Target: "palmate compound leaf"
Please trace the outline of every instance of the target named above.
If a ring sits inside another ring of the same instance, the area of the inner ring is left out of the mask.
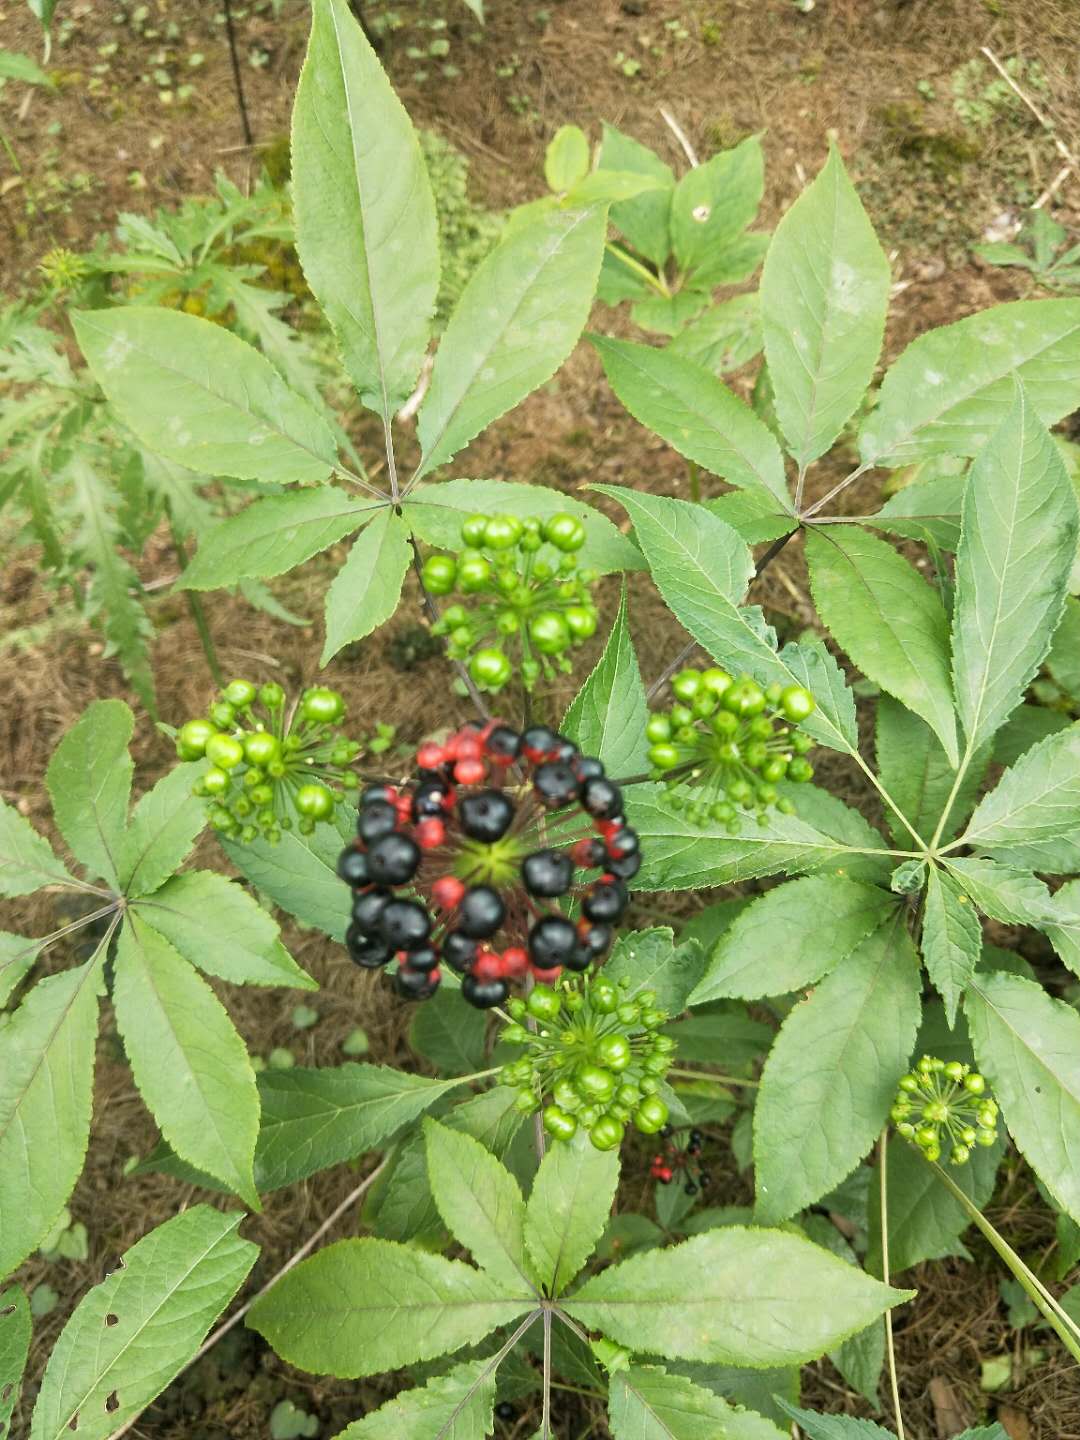
[[[965,1009],[980,1070],[986,1075],[1014,1141],[1046,1187],[1070,1217],[1080,1222],[1080,1176],[1076,1164],[1080,1135],[1080,1017],[1071,1006],[1048,995],[1039,984],[1003,972],[975,973],[965,995]]]
[[[514,1292],[532,1290],[533,1282],[524,1241],[525,1203],[516,1179],[483,1145],[469,1135],[441,1125],[428,1117],[423,1124],[429,1181],[438,1211],[454,1238],[472,1253],[473,1259],[488,1275]]]
[[[0,1033],[0,1214],[0,1276],[10,1273],[43,1240],[69,1197],[83,1165],[89,1135],[99,995],[102,991],[103,946],[82,966],[57,973],[38,982]]]
[[[602,170],[643,174],[655,180],[660,188],[642,194],[612,206],[610,220],[637,252],[653,262],[658,267],[663,267],[671,252],[670,221],[671,200],[676,185],[673,170],[645,145],[605,122],[599,162]]]
[[[320,664],[325,665],[344,646],[364,637],[393,615],[398,603],[404,578],[413,554],[405,522],[388,506],[378,512],[353,543],[347,558],[327,590],[325,600],[326,636]]]
[[[754,1115],[754,1152],[758,1218],[766,1224],[784,1220],[820,1198],[845,1178],[870,1148],[886,1120],[900,1078],[909,1060],[921,1013],[921,981],[918,961],[900,911],[873,930],[787,1017],[766,1060]],[[790,1164],[795,1148],[801,1156],[798,1166]]]
[[[644,732],[648,714],[643,682],[629,629],[626,590],[624,584],[617,615],[602,656],[566,712],[559,731],[578,745],[583,753],[598,758],[612,777],[625,777],[642,771],[648,764],[648,744]]]
[[[982,926],[975,906],[956,879],[949,872],[930,864],[928,872],[921,944],[921,949],[928,975],[944,1002],[948,1023],[952,1026],[955,1022],[961,997],[979,961],[982,950]]]
[[[320,823],[311,836],[302,836],[295,830],[284,832],[276,845],[270,845],[261,835],[247,845],[222,840],[222,848],[243,876],[290,915],[340,942],[349,923],[348,892],[336,871],[336,863],[345,838],[335,825]]]
[[[1057,875],[1080,868],[1080,721],[1031,747],[979,803],[963,837],[964,843],[1005,864]]]
[[[893,547],[857,526],[829,526],[808,532],[805,543],[812,591],[818,611],[837,641],[866,676],[918,714],[931,726],[954,765],[958,758],[949,657],[948,621],[939,595]]]
[[[802,470],[828,449],[857,408],[872,377],[881,347],[891,279],[889,264],[837,150],[832,148],[823,170],[793,204],[778,225],[765,260],[760,290],[766,360],[775,393],[776,409],[789,450]]]
[[[128,897],[147,896],[157,890],[179,867],[191,852],[206,823],[206,802],[193,794],[193,786],[205,768],[204,762],[177,765],[140,798],[133,810],[121,843],[118,864],[120,885]]]
[[[0,801],[0,896],[15,897],[32,892],[48,884],[71,884],[72,878],[54,854],[50,845],[16,809]]]
[[[560,1295],[570,1284],[594,1250],[609,1219],[619,1178],[618,1151],[599,1152],[581,1131],[569,1142],[550,1145],[539,1167],[526,1208],[523,1233],[525,1245],[545,1294]]]
[[[31,1314],[26,1296],[18,1286],[0,1289],[0,1435],[6,1435],[11,1417],[19,1400],[21,1384],[29,1350],[32,1328]]]
[[[847,1416],[826,1415],[800,1408],[779,1397],[778,1402],[786,1413],[798,1423],[808,1440],[896,1440],[893,1433],[870,1421]],[[966,1429],[953,1440],[1009,1440],[1008,1434],[1000,1424],[995,1423],[990,1426]]]
[[[492,1433],[498,1362],[496,1357],[467,1361],[419,1386],[402,1391],[393,1399],[341,1431],[335,1440],[483,1440]]]
[[[1070,571],[1076,551],[1078,516],[1076,496],[1057,449],[1023,388],[1016,385],[1014,403],[973,464],[963,503],[961,537],[956,560],[956,593],[952,621],[953,668],[957,708],[970,751],[987,741],[1020,703],[1024,690],[1046,655],[1063,609]]]
[[[784,1433],[764,1417],[734,1405],[684,1376],[671,1374],[659,1366],[633,1365],[612,1375],[609,1383],[608,1416],[614,1440],[721,1440],[786,1440]]]
[[[224,1214],[199,1204],[154,1229],[125,1253],[120,1267],[87,1293],[75,1310],[52,1350],[34,1412],[29,1440],[69,1440],[72,1432],[86,1440],[105,1440],[137,1414],[190,1362],[210,1327],[243,1282],[258,1255],[258,1247],[236,1234],[244,1215]]]
[[[603,205],[581,210],[552,209],[512,231],[475,269],[447,326],[435,357],[429,389],[418,413],[417,434],[424,451],[417,474],[427,474],[448,461],[482,429],[551,377],[570,353],[584,328],[596,289],[607,229],[607,209]]]
[[[267,359],[229,331],[209,321],[165,308],[125,306],[111,310],[75,313],[72,318],[77,338],[94,376],[121,419],[145,445],[199,473],[276,483],[317,483],[327,479],[337,463],[337,444],[325,420],[287,386]]]
[[[381,414],[386,425],[413,388],[427,343],[439,280],[439,261],[434,200],[416,133],[346,0],[315,0],[308,53],[297,89],[292,128],[297,246],[304,272],[337,337],[345,365],[365,405]]]
[[[480,1341],[487,1333],[524,1315],[535,1303],[524,1283],[512,1289],[463,1263],[379,1239],[353,1239],[334,1243],[293,1268],[253,1307],[247,1321],[288,1362],[310,1372],[355,1378],[414,1364]]]
[[[247,1049],[215,993],[168,941],[141,918],[131,914],[117,942],[113,989],[116,1019],[137,1086],[171,1146],[181,1158],[225,1183],[255,1209],[260,1208],[251,1170],[259,1127],[259,1098]]]
[[[729,1227],[702,1234],[669,1249],[637,1255],[590,1278],[563,1305],[568,1314],[591,1330],[599,1330],[635,1351],[753,1368],[800,1363],[815,1358],[913,1294],[889,1288],[802,1238],[783,1231]]]
[[[117,886],[134,764],[127,749],[134,727],[134,717],[128,706],[119,700],[98,700],[89,705],[75,725],[65,733],[52,756],[45,777],[57,824],[74,856],[94,874]]]

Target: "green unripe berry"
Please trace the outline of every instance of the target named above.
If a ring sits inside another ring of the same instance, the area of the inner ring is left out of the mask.
[[[472,678],[478,685],[491,690],[501,689],[509,680],[512,674],[512,666],[508,657],[500,650],[490,647],[479,649],[469,661],[469,672]]]
[[[219,729],[229,729],[235,724],[236,714],[234,707],[226,701],[220,700],[210,706],[208,711],[210,719]]]
[[[256,695],[256,687],[252,682],[245,679],[234,679],[225,686],[222,692],[222,698],[236,708],[242,708],[251,704]]]
[[[702,679],[701,672],[693,668],[685,668],[674,677],[671,683],[673,692],[678,699],[689,705],[694,699],[702,685]]]
[[[652,1053],[645,1056],[642,1062],[642,1067],[646,1073],[661,1076],[666,1073],[670,1063],[669,1057],[665,1055]]]
[[[179,758],[186,761],[192,761],[201,758],[205,753],[207,744],[217,732],[213,724],[203,719],[193,719],[182,726],[177,734],[176,747]]]
[[[816,709],[816,703],[812,694],[802,686],[791,686],[784,689],[780,697],[780,704],[786,718],[793,723],[804,721]]]
[[[904,1091],[911,1093],[916,1092],[919,1088],[919,1081],[915,1076],[909,1073],[903,1076],[899,1082],[899,1088]]]
[[[529,635],[537,650],[544,655],[555,655],[561,653],[570,642],[570,631],[564,619],[557,611],[546,610],[540,612],[529,621]]]
[[[245,758],[251,766],[264,767],[280,755],[280,744],[275,736],[265,731],[257,731],[246,734],[242,742]]]
[[[561,1001],[559,995],[548,985],[541,983],[536,985],[530,993],[526,1002],[529,1013],[539,1020],[550,1022],[558,1016],[561,1008]]]
[[[631,1049],[626,1037],[613,1033],[601,1036],[596,1046],[596,1056],[599,1063],[614,1072],[619,1072],[627,1068],[631,1059]]]
[[[504,1043],[517,1046],[526,1044],[529,1037],[529,1032],[519,1024],[512,1024],[504,1027],[499,1037]]]
[[[638,1021],[640,1016],[640,1007],[636,1001],[627,1001],[618,1005],[616,1013],[620,1022],[627,1026],[635,1025]]]
[[[541,1102],[539,1098],[531,1088],[520,1088],[514,1101],[514,1107],[517,1112],[527,1115],[535,1113],[539,1109]]]
[[[577,1113],[577,1117],[580,1125],[586,1130],[590,1129],[597,1121],[602,1111],[596,1105],[584,1105]]]
[[[460,534],[465,545],[475,548],[483,544],[489,517],[482,514],[474,514],[466,519],[462,524]]]
[[[739,726],[738,718],[729,711],[721,709],[709,719],[709,727],[713,733],[722,738],[732,737],[738,730]]]
[[[453,557],[444,555],[431,555],[424,563],[422,570],[422,582],[424,587],[430,594],[438,596],[450,594],[454,590],[457,574],[457,565]]]
[[[642,1092],[637,1084],[624,1082],[618,1086],[615,1097],[616,1103],[631,1110],[641,1102]]]
[[[244,750],[242,744],[231,736],[215,733],[206,744],[206,755],[212,764],[226,771],[231,771],[244,760]]]
[[[577,1121],[573,1116],[553,1105],[549,1105],[544,1111],[543,1116],[544,1129],[556,1139],[566,1141],[571,1140],[577,1129]]]
[[[259,688],[259,699],[263,706],[270,710],[276,710],[283,705],[285,698],[285,693],[282,687],[274,682],[267,682]]]
[[[716,711],[720,703],[720,698],[703,686],[694,697],[692,707],[695,717],[702,719],[706,719]]]
[[[327,787],[318,783],[310,783],[301,786],[296,793],[294,802],[297,812],[303,817],[314,820],[326,820],[333,812],[333,795]]]
[[[621,1144],[624,1134],[624,1127],[617,1119],[610,1115],[605,1115],[600,1117],[590,1129],[589,1134],[591,1142],[595,1148],[601,1151],[609,1151],[615,1149]]]
[[[941,1156],[941,1150],[940,1143],[936,1140],[921,1147],[927,1160],[934,1162],[938,1161]]]
[[[692,710],[684,704],[676,704],[671,708],[670,715],[672,725],[676,730],[686,727],[692,727],[694,718]]]
[[[514,610],[504,610],[499,612],[496,618],[496,629],[501,636],[509,636],[518,632],[521,623],[520,618]]]
[[[229,778],[224,770],[215,767],[208,770],[204,775],[201,781],[203,792],[208,795],[216,795],[224,793],[229,784]]]
[[[304,695],[301,705],[301,713],[307,721],[318,724],[333,724],[342,718],[345,709],[343,697],[338,692],[327,687],[317,687],[310,690]]]
[[[950,1159],[952,1164],[957,1165],[961,1165],[967,1162],[971,1152],[969,1147],[961,1144],[954,1144]]]
[[[655,1134],[668,1122],[669,1114],[667,1105],[656,1095],[648,1095],[633,1113],[633,1123],[640,1133]]]
[[[788,763],[787,778],[797,783],[805,783],[812,779],[814,772],[812,765],[802,756],[797,755]]]
[[[566,1079],[561,1079],[555,1085],[552,1093],[555,1104],[569,1113],[576,1113],[582,1106],[583,1102],[581,1096],[570,1081]]]
[[[584,606],[574,605],[568,607],[564,612],[564,620],[575,640],[584,640],[590,638],[596,631],[598,622],[595,610]]]
[[[983,1128],[981,1127],[977,1130],[975,1140],[978,1145],[988,1148],[996,1143],[997,1135],[995,1130],[991,1128]]]
[[[652,744],[660,744],[669,740],[672,733],[672,725],[669,717],[661,714],[652,714],[646,723],[645,732],[646,739]]]
[[[487,520],[483,534],[483,543],[490,548],[501,551],[513,548],[523,533],[522,523],[515,517],[510,515],[497,515]]]
[[[801,732],[795,732],[790,737],[789,742],[792,748],[797,755],[805,755],[813,748],[814,742],[811,737]]]
[[[765,709],[766,701],[764,693],[760,686],[747,676],[737,681],[724,692],[722,703],[726,709],[738,716],[749,717],[759,714]]]
[[[489,585],[492,575],[492,567],[487,558],[480,554],[466,553],[459,560],[457,570],[457,579],[460,590],[465,593],[477,593],[483,590]]]
[[[586,539],[585,529],[581,522],[574,516],[564,512],[559,512],[547,518],[542,524],[541,531],[543,538],[564,553],[572,553],[581,549]]]
[[[654,1095],[659,1090],[661,1082],[657,1076],[646,1074],[641,1076],[637,1083],[643,1095],[648,1096]]]
[[[586,1102],[592,1101],[603,1105],[612,1099],[616,1088],[616,1081],[611,1072],[596,1065],[586,1064],[579,1067],[576,1073],[575,1080],[577,1090]]]
[[[785,778],[788,768],[788,762],[779,756],[772,756],[762,767],[760,772],[763,779],[770,784],[774,784]]]
[[[732,678],[726,671],[712,666],[701,673],[702,686],[718,697],[722,697],[725,692],[729,689],[733,682]]]
[[[965,1068],[959,1061],[950,1061],[945,1064],[943,1073],[951,1080],[956,1081],[963,1080]]]
[[[521,1020],[528,1013],[525,1001],[520,997],[514,996],[507,1003],[506,1009],[514,1020]]]
[[[663,771],[671,770],[680,764],[681,759],[679,750],[673,745],[666,743],[659,743],[651,746],[648,753],[650,762],[656,769]]]
[[[985,1092],[986,1084],[984,1077],[979,1072],[972,1072],[965,1076],[963,1082],[966,1090],[973,1095],[980,1096]]]
[[[598,1014],[610,1014],[615,1012],[619,1004],[619,998],[617,990],[609,981],[601,980],[592,985],[590,995],[592,1007]]]

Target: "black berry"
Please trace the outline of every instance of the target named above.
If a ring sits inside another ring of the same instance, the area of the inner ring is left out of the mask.
[[[387,785],[373,785],[363,791],[360,802],[361,808],[365,808],[369,805],[376,802],[382,802],[393,803],[393,793]]]
[[[544,969],[567,964],[577,946],[578,938],[575,926],[566,918],[555,916],[546,916],[536,923],[529,933],[528,946],[531,959],[537,967]]]
[[[444,810],[448,792],[444,784],[440,783],[431,783],[419,786],[413,798],[413,814],[417,819],[429,816],[441,816]]]
[[[476,1008],[485,1009],[501,1004],[508,997],[509,989],[507,982],[501,979],[480,980],[468,973],[462,980],[461,991],[464,999]]]
[[[614,875],[624,880],[632,879],[642,867],[642,858],[640,853],[636,852],[621,857],[608,859],[606,868]]]
[[[525,889],[534,897],[553,898],[562,896],[570,889],[573,878],[573,865],[569,855],[560,851],[545,849],[530,855],[523,861],[521,869]]]
[[[557,808],[567,804],[578,797],[580,790],[580,784],[570,764],[565,761],[552,761],[540,765],[534,773],[534,788],[542,803],[549,808]]]
[[[618,786],[609,780],[601,778],[595,778],[586,782],[582,791],[582,803],[587,812],[599,819],[612,819],[621,815],[623,808],[622,796]]]
[[[586,944],[578,942],[573,950],[562,963],[565,969],[576,972],[581,972],[587,969],[591,965],[594,958],[592,952]]]
[[[480,842],[491,844],[501,839],[509,828],[514,818],[514,806],[508,797],[500,791],[488,789],[464,795],[459,806],[460,823],[466,835]]]
[[[441,978],[437,969],[429,970],[422,970],[406,965],[401,965],[394,976],[394,985],[397,992],[402,998],[414,1000],[424,1000],[430,998],[438,988]]]
[[[387,891],[375,890],[357,896],[353,903],[352,918],[361,930],[371,933],[377,933],[379,926],[379,920],[391,897]]]
[[[429,945],[408,952],[407,966],[414,971],[423,971],[427,972],[435,969],[439,962],[439,954],[436,949]]]
[[[464,974],[470,969],[476,958],[477,948],[475,941],[458,930],[447,932],[442,941],[442,954],[448,965],[457,973]]]
[[[340,878],[352,887],[357,888],[367,884],[369,880],[369,868],[367,858],[362,851],[350,847],[341,852],[337,864],[337,872]]]
[[[361,809],[358,816],[357,832],[360,837],[369,847],[381,838],[395,831],[397,824],[397,813],[395,807],[385,801],[379,800],[372,802]]]
[[[463,934],[474,939],[488,938],[493,935],[502,923],[505,913],[505,907],[497,891],[487,885],[477,885],[467,890],[460,903],[458,913],[458,926]]]
[[[500,1401],[495,1408],[495,1416],[500,1420],[509,1422],[515,1419],[517,1414],[515,1407],[509,1401]]]
[[[425,946],[430,934],[431,920],[426,908],[416,900],[396,899],[388,903],[382,913],[380,924],[381,932],[393,949],[411,951]]]
[[[582,757],[577,760],[574,766],[575,771],[579,779],[583,783],[588,780],[598,778],[604,778],[605,770],[601,761],[592,757]]]
[[[521,748],[530,759],[537,760],[544,758],[557,747],[561,738],[548,728],[543,726],[533,726],[526,730],[521,737]]]
[[[628,898],[626,890],[619,880],[607,881],[601,880],[594,885],[583,901],[582,910],[588,920],[607,923],[616,922],[626,909]]]
[[[393,833],[384,835],[368,850],[368,856],[371,878],[378,884],[396,885],[405,884],[413,878],[420,864],[421,852],[415,841],[403,834]]]
[[[491,755],[512,759],[517,758],[521,748],[521,736],[509,727],[502,725],[496,725],[489,734],[486,743],[486,748]]]
[[[346,931],[345,942],[351,959],[362,968],[377,968],[387,963],[391,957],[391,950],[382,937],[364,932],[353,922]]]
[[[610,946],[613,936],[613,932],[610,926],[606,924],[599,923],[590,925],[581,938],[581,943],[589,953],[591,959],[597,959],[605,953]]]

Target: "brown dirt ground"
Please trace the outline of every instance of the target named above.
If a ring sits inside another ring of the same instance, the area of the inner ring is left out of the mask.
[[[773,223],[822,160],[827,133],[836,132],[893,258],[898,291],[886,340],[889,355],[926,328],[1025,292],[1015,275],[973,263],[966,247],[999,212],[1031,202],[1060,168],[1053,146],[1034,121],[1008,121],[965,139],[948,109],[949,76],[984,46],[1041,63],[1050,89],[1040,98],[1074,148],[1080,131],[1075,0],[826,0],[804,16],[787,0],[548,0],[491,0],[483,38],[456,0],[400,0],[404,28],[387,36],[383,56],[414,119],[446,133],[472,160],[475,192],[493,206],[513,204],[537,194],[544,142],[561,122],[576,121],[596,135],[603,118],[646,140],[678,166],[681,157],[657,107],[668,104],[700,151],[764,130],[769,177],[763,221]],[[0,120],[10,151],[0,155],[0,241],[5,292],[33,282],[36,263],[51,245],[85,246],[122,209],[144,210],[208,190],[218,166],[243,183],[254,163],[242,142],[218,7],[200,0],[152,0],[142,33],[117,19],[135,8],[124,0],[60,1],[61,32],[50,63],[62,83],[58,96],[0,92]],[[1080,1379],[1058,1349],[1008,1329],[991,1259],[976,1246],[976,1262],[923,1265],[914,1277],[920,1296],[897,1317],[902,1402],[912,1440],[933,1440],[995,1411],[1015,1440],[1079,1440]],[[458,473],[512,476],[574,489],[595,479],[685,494],[681,461],[631,423],[600,381],[597,362],[582,348],[557,379],[471,447]],[[70,1205],[91,1235],[87,1262],[29,1263],[17,1278],[31,1285],[48,1278],[62,1301],[37,1327],[31,1375],[36,1378],[71,1307],[134,1240],[197,1195],[164,1177],[122,1178],[124,1161],[151,1148],[156,1132],[132,1086],[108,1012],[104,1017],[90,1162]],[[0,791],[47,830],[41,775],[54,742],[92,697],[128,694],[119,672],[85,631],[57,628],[32,649],[0,649]],[[317,1413],[329,1435],[376,1399],[375,1387],[316,1380],[286,1366],[241,1330],[144,1417],[136,1433],[159,1440],[245,1440],[266,1434],[268,1409],[285,1395]],[[227,1002],[254,1053],[289,1045],[303,1064],[338,1064],[342,1040],[359,1020],[369,1031],[373,1060],[414,1064],[405,1036],[408,1018],[320,936],[286,927],[292,953],[320,980],[318,1025],[296,1033],[281,994],[231,990]],[[437,661],[403,677],[388,660],[388,638],[419,611],[412,588],[396,621],[328,670],[361,728],[385,719],[413,741],[445,721],[445,673]],[[306,30],[305,0],[285,0],[277,19],[266,5],[244,7],[238,24],[243,54],[266,60],[243,74],[256,140],[269,143],[285,131]],[[212,627],[225,669],[296,683],[313,677],[319,625],[294,631],[221,596],[212,605]],[[349,1166],[270,1199],[245,1230],[264,1250],[251,1284],[262,1283],[357,1183]],[[197,712],[208,697],[194,630],[181,603],[164,599],[157,612],[156,674],[163,715],[172,720]],[[1050,1253],[1054,1230],[1018,1163],[991,1213],[1032,1261]],[[25,551],[7,558],[0,585],[5,631],[47,621],[57,602]],[[631,582],[635,634],[647,680],[682,641],[645,580]],[[813,618],[795,545],[761,582],[758,597],[779,622],[799,628]],[[431,36],[416,23],[443,13],[460,78],[418,80],[406,47]],[[870,1413],[826,1362],[806,1373],[807,1403],[856,1415]],[[283,602],[315,617],[330,568],[321,557],[277,587]],[[19,0],[0,0],[0,44],[36,53],[35,29]],[[559,1435],[604,1437],[603,1423],[573,1396],[561,1395],[555,1413]],[[135,747],[146,785],[170,763],[169,747],[142,716]],[[197,86],[191,102],[161,106],[150,72],[163,63]],[[981,1393],[981,1360],[1010,1354],[1015,1378],[1004,1396]],[[47,896],[4,918],[21,929],[53,928]],[[872,804],[839,762],[825,762],[823,778],[872,813]],[[146,553],[143,579],[168,576],[173,561],[165,544]],[[744,1198],[732,1163],[720,1164],[717,1203]],[[1070,181],[1060,194],[1063,219],[1077,223],[1080,183]],[[613,66],[616,54],[642,60],[642,74],[630,80]],[[529,1435],[537,1417],[525,1411],[501,1434]],[[185,53],[204,53],[205,64],[187,74]],[[701,899],[681,896],[671,909],[685,914]],[[568,685],[550,703],[556,717],[571,694]],[[851,506],[875,499],[874,479]],[[200,863],[220,863],[206,841]],[[72,963],[58,948],[47,967]]]

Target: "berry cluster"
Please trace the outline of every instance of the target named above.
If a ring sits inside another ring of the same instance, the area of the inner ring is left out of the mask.
[[[700,1159],[704,1139],[700,1130],[690,1129],[684,1149],[677,1142],[676,1132],[668,1127],[661,1133],[669,1142],[665,1149],[654,1156],[650,1170],[651,1178],[663,1185],[670,1185],[677,1175],[685,1176],[683,1187],[686,1194],[696,1195],[711,1183],[711,1174],[701,1166]]]
[[[967,1163],[974,1145],[993,1146],[997,1137],[998,1106],[988,1095],[985,1078],[966,1064],[923,1055],[914,1070],[901,1078],[891,1114],[899,1134],[919,1146],[928,1160],[938,1161],[942,1153],[942,1141],[946,1136],[951,1144],[950,1162],[955,1165]]]
[[[646,1135],[659,1132],[668,1122],[668,1108],[657,1093],[671,1063],[676,1041],[659,1029],[670,1017],[656,1005],[656,993],[644,989],[632,996],[595,971],[587,976],[564,976],[558,987],[538,983],[525,1000],[515,998],[508,1006],[512,1021],[498,1037],[504,1044],[525,1047],[525,1054],[503,1066],[500,1079],[518,1090],[517,1109],[529,1114],[543,1107],[543,1127],[554,1139],[570,1140],[580,1127],[588,1131],[592,1145],[601,1150],[615,1149],[622,1141],[627,1122]]]
[[[458,555],[431,554],[422,567],[423,586],[434,596],[458,593],[470,599],[449,606],[433,627],[434,633],[447,636],[449,657],[466,662],[473,681],[482,690],[498,692],[510,681],[514,669],[508,647],[519,657],[522,685],[531,692],[541,677],[553,679],[557,671],[568,674],[572,667],[565,652],[595,634],[598,615],[590,594],[598,573],[579,567],[577,554],[587,539],[583,524],[571,514],[559,513],[547,518],[473,515],[462,524],[461,535],[465,549]]]
[[[441,742],[426,742],[416,751],[417,777],[402,787],[375,785],[361,795],[356,842],[341,853],[337,871],[353,890],[352,919],[345,939],[352,959],[363,967],[377,968],[397,957],[396,988],[403,997],[426,999],[440,984],[440,961],[462,976],[463,998],[482,1009],[503,1003],[512,983],[529,975],[550,983],[565,969],[580,972],[605,955],[629,899],[625,883],[641,865],[637,833],[624,822],[622,794],[599,761],[582,756],[575,745],[541,725],[521,733],[493,721],[480,730],[469,725]],[[559,903],[576,904],[580,917],[572,920]],[[576,879],[578,870],[600,871],[590,882]]]
[[[258,687],[247,679],[233,679],[209,707],[207,717],[188,720],[176,734],[177,755],[184,762],[206,758],[212,763],[195,787],[195,793],[209,799],[209,823],[220,834],[249,843],[261,835],[272,844],[295,822],[302,833],[312,833],[317,822],[328,819],[346,791],[357,788],[359,781],[348,767],[361,752],[361,745],[345,737],[335,726],[345,718],[345,706],[341,694],[324,687],[310,688],[289,708],[282,688],[274,682]]]
[[[667,713],[652,714],[645,729],[655,778],[666,778],[671,788],[669,803],[695,825],[715,821],[736,832],[741,811],[756,809],[761,825],[770,806],[789,814],[794,809],[789,799],[779,796],[775,784],[784,779],[807,782],[815,772],[805,756],[814,743],[795,727],[815,710],[814,698],[804,687],[772,685],[763,690],[750,676],[733,677],[719,668],[700,670],[687,667],[672,679],[675,702]]]

